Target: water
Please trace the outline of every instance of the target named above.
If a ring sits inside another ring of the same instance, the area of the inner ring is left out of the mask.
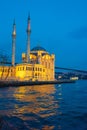
[[[0,88],[0,118],[1,116],[0,123],[2,119],[5,125],[2,127],[0,125],[0,130],[87,130],[87,81],[78,81],[74,84],[70,84],[54,85],[31,86],[15,87],[4,88]],[[8,128],[7,126],[8,124]]]

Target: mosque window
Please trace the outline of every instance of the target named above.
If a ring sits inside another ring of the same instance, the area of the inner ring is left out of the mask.
[[[37,72],[37,67],[36,70]]]
[[[47,66],[47,61],[45,64],[46,68]]]
[[[30,67],[26,67],[26,70],[28,70],[32,71],[32,68]]]
[[[37,76],[37,73],[35,73],[35,76]]]
[[[33,66],[33,70],[34,72],[34,68]]]

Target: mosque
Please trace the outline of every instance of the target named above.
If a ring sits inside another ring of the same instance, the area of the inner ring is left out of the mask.
[[[22,53],[22,62],[17,64],[15,62],[15,51],[16,47],[15,49],[16,41],[16,26],[15,21],[13,25],[12,38],[12,61],[11,65],[0,65],[0,79],[3,80],[10,80],[27,81],[25,80],[30,81],[54,81],[54,76],[55,78],[54,72],[55,74],[54,70],[55,66],[55,55],[53,54],[49,54],[43,47],[39,46],[37,46],[32,49],[30,49],[30,36],[31,32],[30,21],[30,16],[28,17],[27,30],[27,49],[26,53]]]

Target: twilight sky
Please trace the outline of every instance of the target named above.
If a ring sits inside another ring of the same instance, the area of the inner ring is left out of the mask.
[[[17,35],[16,44],[16,60],[19,61],[21,60],[21,53],[26,51],[26,47],[27,37],[26,33],[28,12],[29,13],[30,11],[31,19],[31,27],[32,31],[31,36],[31,48],[32,48],[37,45],[40,45],[45,48],[48,52],[53,53],[55,53],[56,57],[56,66],[67,67],[80,69],[87,70],[87,19],[87,0],[2,0],[4,1],[0,1],[0,52],[4,52],[3,51],[7,54],[11,55],[12,40],[11,35],[12,31],[12,27],[14,18],[15,18],[16,24]]]

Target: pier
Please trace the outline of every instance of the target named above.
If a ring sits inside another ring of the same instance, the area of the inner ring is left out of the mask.
[[[0,87],[13,87],[17,86],[15,87],[20,86],[25,86],[38,85],[44,85],[47,84],[45,85],[50,84],[57,84],[70,83],[75,83],[75,81],[71,80],[62,80],[48,81],[7,81],[1,80],[0,83]]]

